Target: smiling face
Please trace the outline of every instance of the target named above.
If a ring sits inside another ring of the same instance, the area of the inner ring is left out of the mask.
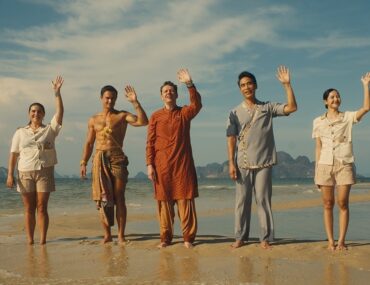
[[[32,123],[36,125],[41,125],[45,114],[44,108],[41,105],[37,104],[32,104],[29,108],[29,117],[30,123]]]
[[[176,105],[176,101],[178,97],[178,95],[176,91],[174,86],[168,85],[164,85],[161,91],[161,98],[165,105],[169,105],[173,106]]]
[[[341,102],[341,99],[339,94],[337,90],[332,90],[328,95],[326,100],[324,100],[324,105],[325,103],[326,108],[334,110],[338,110],[340,106]]]
[[[254,101],[255,99],[255,92],[257,88],[257,86],[253,79],[249,77],[244,77],[240,79],[239,86],[241,94],[243,95],[246,100],[250,100]]]
[[[101,97],[101,100],[103,109],[113,110],[112,109],[114,108],[117,97],[117,96],[114,92],[110,91],[105,91]]]

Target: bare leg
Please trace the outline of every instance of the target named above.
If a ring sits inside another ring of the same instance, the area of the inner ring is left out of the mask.
[[[324,220],[325,230],[327,235],[328,241],[328,249],[331,250],[335,250],[335,243],[333,235],[333,209],[335,200],[334,191],[334,187],[332,186],[320,186],[320,187],[322,194],[322,198],[324,210]]]
[[[28,244],[34,244],[34,234],[36,223],[36,219],[35,215],[36,211],[36,194],[37,193],[34,192],[30,193],[24,193],[22,194],[22,198],[24,206],[25,223],[26,235],[27,233]]]
[[[50,192],[41,192],[37,193],[37,212],[39,228],[40,236],[40,244],[45,244],[46,242],[47,232],[49,223],[48,206],[48,201],[50,196]]]
[[[122,243],[126,242],[125,241],[125,229],[127,217],[127,209],[125,201],[125,192],[126,182],[125,182],[121,179],[119,179],[115,178],[114,183],[114,192],[116,207],[116,217],[118,228],[118,241]]]
[[[345,239],[348,227],[349,221],[349,197],[351,186],[352,185],[342,185],[337,187],[338,191],[337,202],[339,209],[339,228],[338,249],[341,250],[347,249],[347,247],[345,243]]]
[[[102,241],[104,244],[110,242],[112,242],[113,238],[112,240],[111,229],[111,227],[110,227],[105,224],[106,223],[102,221],[103,231],[104,229],[104,234],[103,241]]]

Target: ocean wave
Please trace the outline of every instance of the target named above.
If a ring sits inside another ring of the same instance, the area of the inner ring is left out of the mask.
[[[132,207],[137,208],[142,207],[142,204],[136,203],[128,203],[127,205],[128,207]]]

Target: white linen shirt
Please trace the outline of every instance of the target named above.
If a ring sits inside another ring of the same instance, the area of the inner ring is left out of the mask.
[[[314,119],[313,124],[313,128],[312,139],[320,138],[322,145],[320,156],[318,163],[320,164],[333,165],[335,159],[343,163],[354,163],[354,158],[352,144],[352,128],[353,124],[357,123],[356,112],[348,112],[340,113],[338,119],[332,122],[328,120],[326,114],[323,115]]]
[[[55,116],[52,119],[50,124],[39,127],[35,133],[33,131],[29,125],[17,129],[13,137],[10,152],[15,153],[19,153],[18,170],[21,171],[28,171],[39,170],[42,168],[54,166],[57,162],[57,159],[55,147],[55,139],[59,132],[62,126],[57,123]]]

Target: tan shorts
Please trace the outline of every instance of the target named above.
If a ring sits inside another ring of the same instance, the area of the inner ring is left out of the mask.
[[[19,171],[18,175],[17,186],[17,191],[21,193],[42,192],[51,192],[55,191],[54,167],[41,168],[41,170],[27,171]]]
[[[334,161],[334,165],[318,164],[316,168],[315,175],[315,184],[318,185],[328,186],[343,185],[352,185],[356,183],[355,172],[355,167],[353,163],[348,164],[344,164],[338,161]]]

